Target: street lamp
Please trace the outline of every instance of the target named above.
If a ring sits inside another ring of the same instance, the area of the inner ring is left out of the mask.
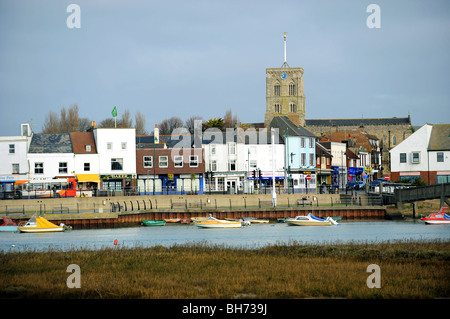
[[[271,133],[272,151],[272,203],[273,207],[276,207],[276,201],[275,182],[275,175],[274,162],[275,144],[275,134],[274,128],[271,128]]]

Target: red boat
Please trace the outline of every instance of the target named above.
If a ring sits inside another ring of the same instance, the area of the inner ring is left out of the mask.
[[[450,216],[445,213],[445,210],[449,208],[447,207],[442,207],[439,213],[433,213],[424,218],[421,218],[421,220],[425,222],[427,224],[450,224]]]

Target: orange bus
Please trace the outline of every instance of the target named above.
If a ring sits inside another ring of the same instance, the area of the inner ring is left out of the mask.
[[[27,199],[34,198],[51,198],[76,197],[76,190],[77,184],[75,178],[68,178],[66,179],[59,179],[40,181],[27,181],[19,183],[16,182],[15,188],[19,193],[21,198]]]

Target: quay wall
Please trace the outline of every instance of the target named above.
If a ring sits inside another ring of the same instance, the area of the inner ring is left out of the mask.
[[[268,219],[275,221],[279,218],[293,217],[310,213],[318,217],[341,216],[343,220],[362,220],[387,219],[386,209],[382,206],[343,206],[339,202],[339,195],[331,194],[313,194],[309,195],[301,194],[277,195],[277,207],[271,207],[271,195],[192,195],[126,196],[106,198],[81,198],[37,199],[6,201],[0,202],[0,208],[3,213],[2,205],[8,202],[10,211],[13,204],[18,206],[31,205],[45,205],[47,212],[27,211],[20,213],[13,213],[9,216],[18,223],[22,223],[28,220],[32,215],[41,215],[56,224],[63,223],[76,229],[116,228],[140,225],[142,219],[155,220],[161,220],[169,218],[181,218],[204,217],[211,215],[217,218],[235,218],[252,217]],[[55,211],[49,212],[49,207],[64,207],[70,209],[70,213]],[[304,197],[312,204],[303,206],[297,202]],[[114,203],[121,204],[121,210],[115,211],[110,209]],[[75,209],[80,211],[74,214]],[[95,206],[95,210],[91,209]]]

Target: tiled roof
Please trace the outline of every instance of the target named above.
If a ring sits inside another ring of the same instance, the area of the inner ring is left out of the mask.
[[[97,154],[95,141],[94,137],[93,132],[73,132],[71,133],[70,134],[71,138],[73,147],[73,152],[76,154]],[[91,146],[91,150],[89,152],[86,148],[86,144]]]
[[[39,134],[34,134],[29,148],[29,153],[73,153],[73,149],[70,135],[69,133],[57,134],[45,134],[37,133]]]
[[[349,126],[372,125],[411,125],[410,117],[403,118],[399,118],[393,117],[395,118],[368,118],[346,119],[305,119],[305,127],[312,126]]]
[[[280,132],[280,135],[284,135],[285,131],[288,136],[292,136],[313,137],[317,137],[317,136],[301,126],[297,126],[285,116],[275,116],[272,120],[270,124],[270,127],[278,128]]]
[[[433,124],[428,147],[428,150],[437,151],[437,150],[442,151],[446,151],[450,150],[450,124]]]

